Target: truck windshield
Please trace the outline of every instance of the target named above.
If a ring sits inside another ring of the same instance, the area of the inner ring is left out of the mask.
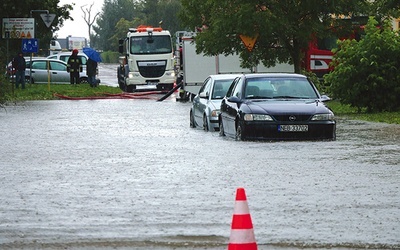
[[[146,35],[147,36],[137,36],[131,37],[131,41],[130,42],[131,46],[130,51],[131,54],[157,54],[170,53],[172,52],[172,48],[171,39],[169,36],[160,36],[154,35],[150,37]]]

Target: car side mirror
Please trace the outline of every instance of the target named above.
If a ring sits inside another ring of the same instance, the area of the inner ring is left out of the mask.
[[[331,98],[330,98],[326,95],[322,95],[321,98],[322,103],[323,102],[327,102],[331,100]]]
[[[208,93],[206,92],[201,92],[199,95],[200,98],[208,98]]]
[[[119,53],[123,54],[121,53],[123,53],[123,49],[124,39],[120,39],[118,42],[119,48]]]
[[[236,96],[232,96],[228,98],[229,103],[230,102],[237,103],[241,103],[241,100]]]

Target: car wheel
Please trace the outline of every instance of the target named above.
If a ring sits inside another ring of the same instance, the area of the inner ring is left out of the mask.
[[[219,135],[221,136],[225,136],[225,134],[223,124],[221,118],[219,120]]]
[[[243,128],[241,124],[239,123],[237,126],[236,130],[236,134],[235,139],[239,141],[244,140],[245,138],[243,132]]]
[[[194,117],[192,110],[190,112],[190,126],[191,128],[195,128],[196,127]]]
[[[25,84],[33,84],[34,82],[32,78],[32,81],[31,81],[29,76],[26,76],[25,79]]]
[[[136,85],[126,85],[126,91],[129,93],[133,93],[136,88]]]
[[[82,78],[80,78],[79,83],[82,84],[88,84],[88,78],[84,77]]]
[[[208,132],[209,130],[209,126],[207,117],[204,113],[203,118],[203,127],[204,131]]]

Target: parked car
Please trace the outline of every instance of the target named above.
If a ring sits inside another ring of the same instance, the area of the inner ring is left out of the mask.
[[[70,75],[67,71],[67,65],[64,61],[53,59],[42,58],[38,59],[26,60],[27,67],[25,73],[25,78],[27,83],[32,82],[30,83],[35,83],[39,84],[44,83],[48,83],[50,76],[50,83],[70,83]],[[88,83],[88,77],[84,68],[80,75],[80,83]],[[30,71],[32,68],[32,75],[30,75]]]
[[[220,136],[226,135],[234,137],[238,140],[255,139],[282,140],[312,139],[321,140],[326,139],[335,140],[336,136],[336,124],[333,112],[323,103],[331,99],[326,96],[321,96],[314,85],[306,76],[298,74],[282,73],[266,73],[264,74],[245,74],[235,79],[221,103],[221,111],[219,118]]]
[[[218,131],[219,129],[218,118],[221,102],[233,80],[240,75],[226,74],[221,74],[219,75],[211,75],[207,77],[197,95],[194,97],[191,109],[190,110],[190,127],[194,128],[196,127],[200,127],[207,131]]]
[[[72,52],[62,52],[60,53],[48,56],[47,58],[50,59],[57,59],[65,62],[66,63],[67,63],[69,58],[72,54]],[[79,51],[78,56],[80,58],[84,69],[86,69],[86,64],[88,59],[87,55]]]

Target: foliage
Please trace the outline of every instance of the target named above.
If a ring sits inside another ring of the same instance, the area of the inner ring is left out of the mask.
[[[117,94],[121,93],[120,89],[116,87],[112,87],[101,85],[95,88],[91,88],[89,84],[80,84],[76,85],[64,84],[50,84],[50,90],[48,84],[28,84],[25,89],[18,89],[13,92],[6,95],[8,100],[14,102],[18,101],[37,100],[54,100],[59,98],[54,96],[55,93],[66,96],[73,97],[82,97],[103,96],[104,93]]]
[[[342,103],[351,105],[361,111],[362,108],[366,108],[368,112],[379,111],[392,111],[400,108],[400,76],[398,72],[400,68],[400,38],[397,32],[392,31],[390,23],[386,22],[378,28],[378,23],[374,18],[370,18],[365,29],[365,37],[358,42],[355,40],[347,40],[339,42],[339,46],[335,53],[333,60],[334,71],[325,76],[325,81],[331,85],[331,90],[334,97],[339,98]]]
[[[333,2],[317,0],[298,1],[286,0],[274,0],[261,2],[253,0],[210,0],[205,2],[200,0],[182,0],[182,10],[180,14],[180,18],[185,26],[192,29],[201,29],[196,38],[197,52],[203,52],[207,55],[239,53],[243,61],[242,66],[248,67],[253,66],[261,62],[266,66],[272,66],[277,62],[286,62],[293,63],[295,72],[300,73],[303,53],[307,48],[312,37],[320,37],[329,36],[329,32],[334,32],[333,26],[351,28],[351,25],[343,23],[343,20],[332,18],[332,14],[348,16],[366,12],[367,0],[337,0]],[[239,35],[243,35],[251,37],[257,37],[257,42],[251,53],[242,44]]]
[[[121,39],[125,38],[129,28],[136,27],[143,23],[144,22],[140,19],[135,19],[131,21],[126,20],[125,18],[121,18],[117,23],[115,28],[114,35],[109,39],[111,44],[112,44],[112,47],[118,49],[118,45],[119,45],[118,41]]]
[[[154,26],[159,26],[160,21],[162,21],[162,28],[169,30],[172,34],[181,29],[179,21],[175,16],[181,7],[180,0],[157,1],[159,0],[143,1],[119,0],[105,0],[102,10],[93,29],[96,33],[96,37],[93,37],[93,40],[96,45],[96,47],[105,51],[118,51],[118,40],[124,37],[129,27],[136,27],[141,24],[144,24]]]
[[[338,101],[331,101],[326,104],[330,107],[337,117],[346,118],[357,120],[362,120],[374,122],[382,122],[392,124],[400,124],[400,111],[394,112],[383,112],[369,113],[365,112],[365,108],[361,113],[357,108],[352,107],[349,105],[343,104]]]
[[[9,99],[8,98],[10,94],[11,92],[12,94],[12,86],[9,80],[4,77],[4,75],[0,75],[0,106],[4,105]]]
[[[315,73],[308,71],[304,70],[300,73],[304,75],[305,75],[311,80],[318,90],[320,94],[327,94],[328,90],[329,89],[325,86],[323,81],[321,81]]]
[[[98,36],[95,38],[95,42],[98,49],[101,49],[105,51],[109,50],[118,51],[118,47],[114,43],[110,43],[110,39],[115,35],[116,25],[120,19],[125,18],[123,19],[130,20],[136,18],[142,19],[143,15],[141,13],[139,8],[139,4],[135,1],[127,0],[105,0],[103,5],[102,10],[96,21],[96,23],[93,27],[93,29]]]
[[[57,31],[64,22],[65,20],[69,19],[70,12],[72,9],[72,4],[66,4],[62,6],[58,6],[60,0],[48,0],[44,1],[30,0],[2,0],[2,8],[0,8],[0,21],[4,18],[19,17],[27,18],[31,17],[35,18],[36,24],[35,38],[39,39],[39,47],[40,51],[39,54],[47,54],[49,48],[48,45],[53,36],[53,32]],[[6,62],[10,61],[10,58],[14,57],[21,48],[21,39],[0,39],[0,56],[6,55],[1,59],[6,59],[5,61],[1,61],[1,65],[5,65]],[[50,14],[56,14],[56,17],[49,28],[45,24],[39,15],[46,13],[40,10],[48,10]],[[9,51],[6,51],[7,47]]]
[[[102,62],[105,63],[119,63],[119,56],[120,56],[119,52],[111,51],[106,51],[102,53],[101,52]]]

